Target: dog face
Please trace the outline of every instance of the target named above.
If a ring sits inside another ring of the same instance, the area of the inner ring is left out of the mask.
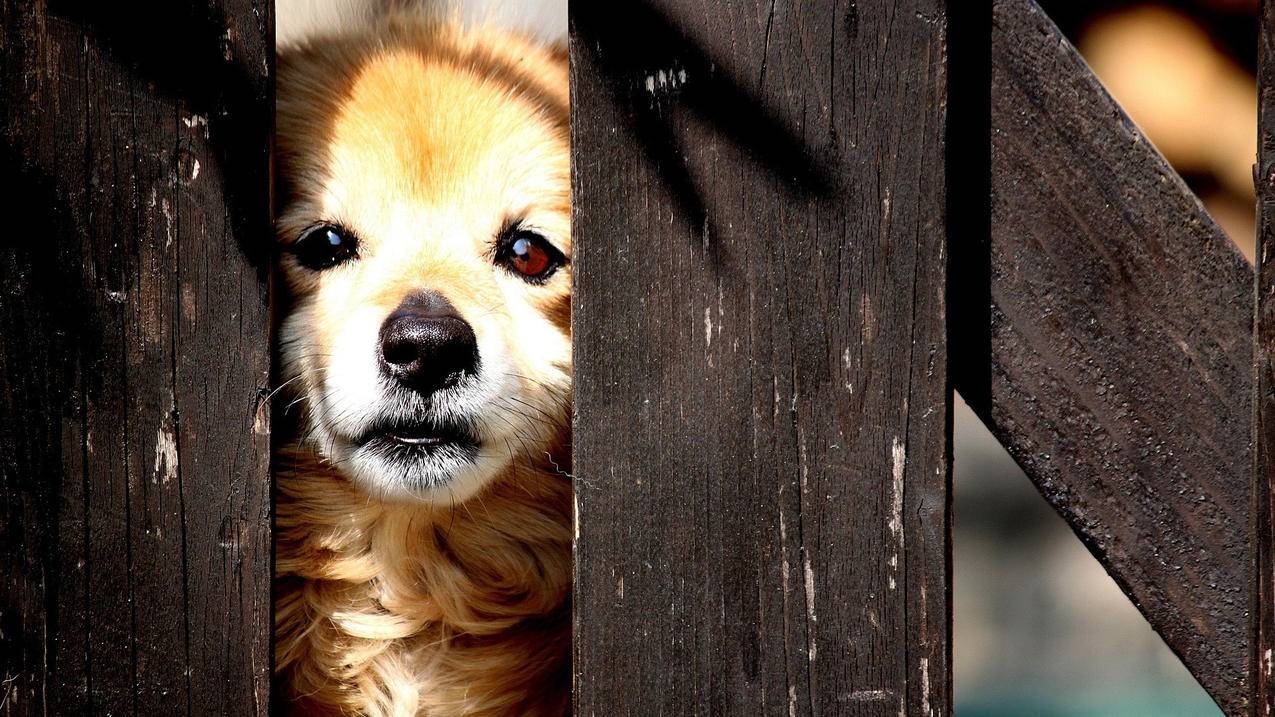
[[[373,36],[320,40],[280,57],[277,121],[281,207],[278,213],[279,264],[290,294],[279,337],[282,374],[302,411],[304,440],[364,490],[383,499],[442,502],[463,500],[519,464],[550,464],[564,438],[570,410],[570,204],[568,99],[565,58],[510,37],[474,34],[441,24],[378,28]]]

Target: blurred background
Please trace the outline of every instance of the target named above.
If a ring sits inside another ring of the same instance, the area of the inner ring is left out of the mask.
[[[957,401],[954,456],[954,643],[957,717],[1189,717],[1222,715],[1217,707],[964,404]],[[1250,260],[1253,255],[1255,220],[1252,167],[1256,154],[1256,65],[1258,0],[1179,0],[1175,2],[1122,2],[1118,0],[1038,0],[1077,47],[1104,84],[1198,195],[1214,218]]]

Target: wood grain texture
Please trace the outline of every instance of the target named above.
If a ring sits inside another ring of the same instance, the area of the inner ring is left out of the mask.
[[[755,2],[621,2],[572,4],[571,54],[573,80],[575,429],[578,523],[575,623],[576,714],[587,715],[950,715],[948,450],[949,394],[946,375],[944,210],[945,3],[940,0]]]
[[[1252,611],[1253,647],[1250,657],[1253,714],[1257,717],[1275,716],[1275,3],[1264,0],[1261,4],[1261,25],[1259,51],[1259,154],[1255,175],[1259,211],[1256,259],[1258,267],[1255,284],[1255,364],[1257,368],[1254,407],[1254,535],[1255,574]]]
[[[1252,269],[1173,171],[1102,88],[1076,52],[1032,0],[994,0],[990,33],[990,221],[955,229],[953,249],[953,379],[957,388],[1164,639],[1228,714],[1245,714],[1248,702],[1251,440],[1252,342]],[[967,187],[973,203],[979,189]]]
[[[268,413],[258,399],[270,376],[265,255],[269,245],[268,156],[272,111],[273,4],[267,0],[113,3],[0,0],[0,170],[6,234],[0,245],[0,469],[3,479],[0,603],[0,714],[266,714],[268,710],[271,560]]]

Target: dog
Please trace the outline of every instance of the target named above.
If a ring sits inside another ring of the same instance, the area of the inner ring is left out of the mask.
[[[275,677],[286,711],[310,715],[562,715],[570,711],[573,490],[570,475],[571,357],[571,208],[568,68],[565,49],[447,12],[412,8],[392,11],[280,48],[277,65],[276,220],[281,295],[277,340],[279,383],[286,402],[276,452]]]

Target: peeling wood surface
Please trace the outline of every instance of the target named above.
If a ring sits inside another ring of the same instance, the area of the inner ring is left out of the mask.
[[[1256,571],[1253,612],[1253,648],[1250,658],[1254,716],[1261,717],[1275,716],[1275,2],[1262,1],[1259,55],[1259,153],[1255,177],[1258,196],[1259,220],[1257,243],[1258,270],[1255,285],[1255,360],[1257,371],[1255,391],[1254,472],[1254,511]]]
[[[622,1],[572,4],[575,243],[575,469],[577,477],[576,713],[582,715],[950,715],[948,480],[944,217],[945,2],[933,0],[718,3]]]
[[[1101,87],[1075,51],[1032,0],[996,0],[992,5],[990,72],[990,177],[978,177],[978,135],[951,140],[967,153],[960,165],[972,168],[953,242],[953,378],[957,388],[1227,714],[1246,714],[1248,699],[1252,437],[1252,269],[1182,182]],[[990,227],[977,219],[979,203],[986,212],[990,181]]]
[[[268,380],[269,346],[263,254],[269,243],[268,162],[272,101],[273,3],[263,0],[114,3],[0,0],[0,170],[5,222],[0,251],[0,471],[3,477],[0,574],[0,714],[267,714],[270,613],[269,416],[257,401]]]

